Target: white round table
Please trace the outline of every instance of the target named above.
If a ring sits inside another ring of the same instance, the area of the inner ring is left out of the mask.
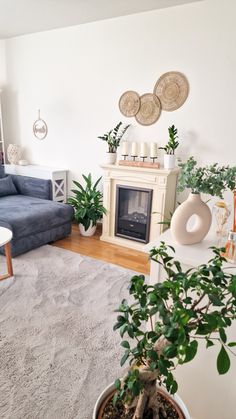
[[[10,242],[12,238],[12,231],[4,227],[0,227],[0,246],[4,246],[5,250],[6,259],[7,267],[7,273],[2,275],[0,275],[0,280],[5,279],[9,277],[13,276],[13,272],[11,255],[11,251]]]

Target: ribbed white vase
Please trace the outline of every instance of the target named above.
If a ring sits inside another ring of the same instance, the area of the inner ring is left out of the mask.
[[[210,228],[212,220],[212,215],[210,209],[207,204],[202,201],[199,193],[191,193],[186,201],[181,204],[175,211],[172,217],[170,226],[172,235],[175,240],[180,244],[184,245],[197,243],[202,241],[207,234]],[[188,226],[188,222],[193,215],[197,216],[196,217],[195,222],[193,226],[189,231]]]
[[[21,147],[19,145],[15,144],[9,144],[9,145],[7,149],[7,155],[8,161],[12,164],[17,164],[21,157]]]

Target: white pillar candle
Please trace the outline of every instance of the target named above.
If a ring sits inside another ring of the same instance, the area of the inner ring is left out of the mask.
[[[134,157],[138,156],[138,147],[136,142],[132,142],[131,151],[131,156],[136,156]]]
[[[123,141],[122,144],[122,154],[123,156],[127,156],[129,153],[129,142],[127,141]]]
[[[140,157],[147,157],[148,153],[148,151],[147,144],[144,142],[142,142],[140,146]]]
[[[150,157],[153,158],[157,158],[157,143],[152,142],[150,145]]]

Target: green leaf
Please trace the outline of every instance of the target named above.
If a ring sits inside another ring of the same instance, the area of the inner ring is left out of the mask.
[[[222,346],[217,358],[217,369],[220,375],[227,373],[230,367],[230,359],[223,345]]]
[[[174,380],[172,384],[170,393],[173,394],[175,394],[176,393],[178,389],[178,385],[176,381]]]
[[[224,344],[225,342],[226,344],[227,338],[224,328],[223,330],[223,328],[219,328],[219,331],[220,337]]]
[[[197,352],[198,346],[198,342],[196,340],[192,341],[189,345],[189,346],[186,347],[186,355],[184,361],[184,363],[190,362],[195,356]]]
[[[122,341],[121,344],[121,346],[125,348],[130,349],[130,345],[128,341]]]
[[[122,366],[123,366],[127,359],[128,359],[130,351],[128,350],[127,349],[121,359],[120,364]]]
[[[227,346],[232,347],[236,346],[236,342],[231,342],[227,344]]]
[[[116,379],[114,384],[116,389],[119,390],[120,390],[121,386],[121,382],[120,379]]]
[[[206,342],[206,348],[213,346],[214,346],[213,340],[212,342],[210,339],[207,339]]]

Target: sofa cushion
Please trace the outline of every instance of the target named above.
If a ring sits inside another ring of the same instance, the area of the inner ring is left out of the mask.
[[[13,238],[16,239],[26,237],[29,235],[35,234],[49,230],[53,228],[64,224],[72,220],[73,216],[73,209],[70,205],[42,199],[21,195],[4,196],[0,198],[0,225],[4,225],[9,224],[13,233]]]
[[[11,177],[12,176],[7,176],[3,178],[0,178],[0,197],[2,197],[10,195],[14,195],[18,194],[18,193]]]
[[[0,162],[0,179],[5,177],[5,171],[4,167]]]

